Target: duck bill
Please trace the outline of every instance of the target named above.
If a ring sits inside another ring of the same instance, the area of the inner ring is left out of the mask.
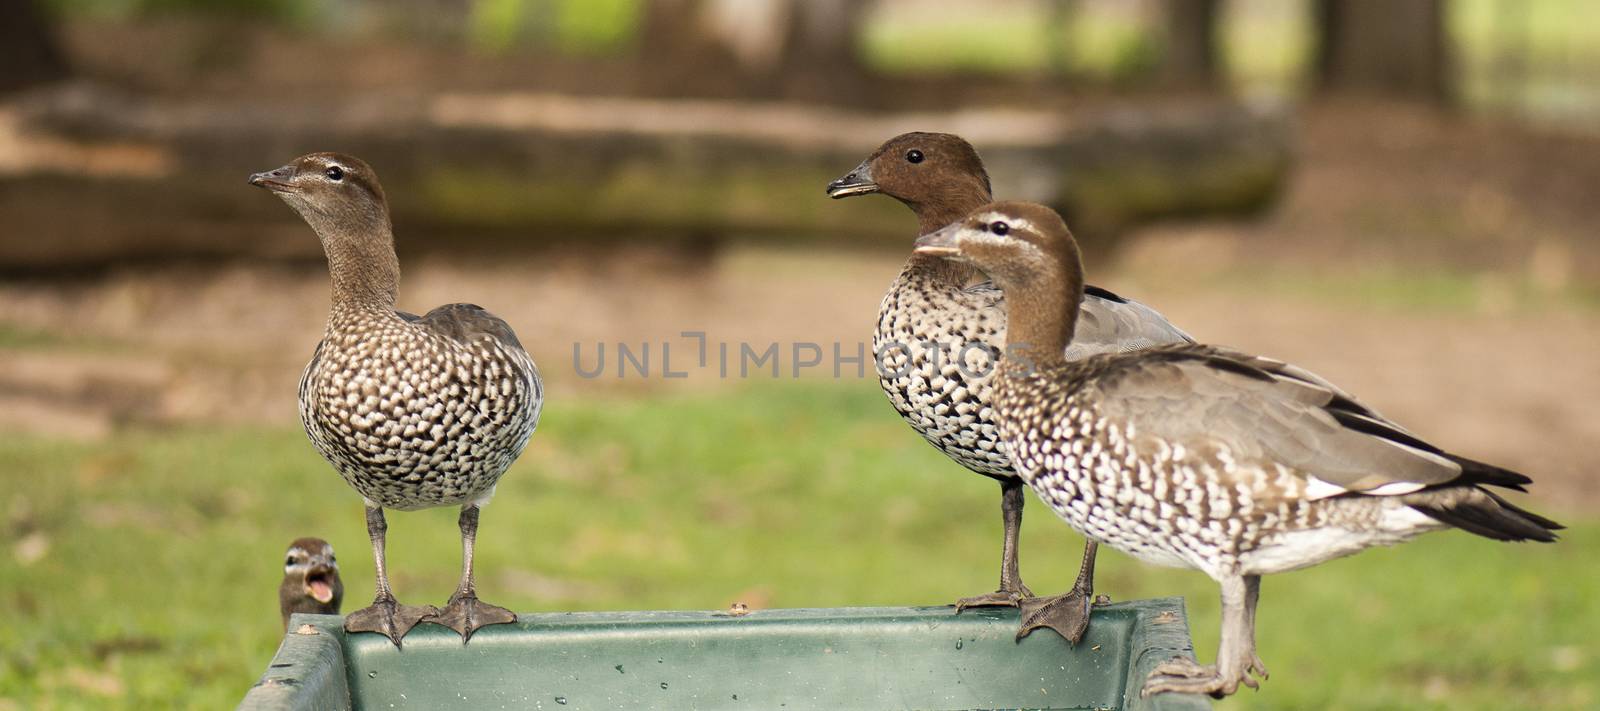
[[[276,193],[292,192],[296,189],[291,182],[296,172],[294,165],[286,165],[276,169],[252,174],[248,180],[249,184],[267,189]]]
[[[328,603],[334,598],[333,579],[333,574],[330,569],[322,568],[315,568],[307,573],[305,579],[305,593],[320,603]]]
[[[961,225],[957,223],[919,237],[914,243],[914,253],[942,257],[952,257],[960,254],[957,238]]]
[[[827,195],[835,200],[853,196],[875,193],[879,191],[879,186],[873,181],[870,170],[870,158],[842,177],[830,182],[826,189]]]

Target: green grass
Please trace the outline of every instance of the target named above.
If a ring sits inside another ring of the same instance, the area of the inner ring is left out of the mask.
[[[573,399],[552,405],[528,453],[507,476],[484,516],[479,562],[485,598],[521,610],[720,608],[736,600],[772,606],[936,604],[993,588],[998,549],[997,487],[943,459],[898,421],[871,384],[784,383],[727,392],[618,402]],[[292,429],[139,432],[94,445],[8,437],[0,445],[0,614],[0,709],[229,707],[262,671],[280,636],[274,598],[282,549],[296,535],[322,535],[337,544],[348,590],[347,611],[369,600],[372,570],[358,500]],[[1591,573],[1600,545],[1600,524],[1577,525],[1559,546],[1501,545],[1460,533],[1436,534],[1399,549],[1377,551],[1265,582],[1259,646],[1274,675],[1260,693],[1244,693],[1225,708],[1581,708],[1600,703],[1600,652],[1592,624],[1600,615],[1600,580]],[[453,587],[459,560],[453,510],[392,514],[389,562],[402,600],[442,603]],[[1176,594],[1187,596],[1202,659],[1209,659],[1216,641],[1217,607],[1214,584],[1196,572],[1155,569],[1112,552],[1103,556],[1099,588],[1119,599]],[[1065,589],[1074,573],[1081,540],[1034,502],[1023,536],[1023,574],[1037,593]]]

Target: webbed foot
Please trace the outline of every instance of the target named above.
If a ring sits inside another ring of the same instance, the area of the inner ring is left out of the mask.
[[[1033,597],[1033,592],[1019,582],[1014,589],[1002,589],[992,592],[959,599],[955,604],[957,614],[969,607],[1017,607],[1021,601]]]
[[[377,598],[371,606],[350,613],[345,617],[344,628],[346,632],[374,632],[388,637],[396,647],[400,647],[402,639],[417,623],[439,612],[433,605],[417,606],[401,605],[393,597]]]
[[[1235,692],[1241,684],[1254,689],[1259,689],[1259,683],[1251,674],[1267,679],[1267,670],[1259,658],[1252,654],[1251,662],[1237,672],[1231,673],[1214,665],[1201,665],[1189,659],[1175,658],[1156,667],[1147,679],[1141,690],[1141,697],[1147,697],[1160,693],[1202,693],[1220,699]]]
[[[1050,628],[1074,645],[1081,640],[1089,624],[1091,601],[1088,592],[1076,586],[1068,592],[1057,596],[1027,598],[1019,601],[1018,606],[1021,612],[1021,626],[1017,634],[1019,640],[1027,636],[1034,630],[1040,628]]]
[[[517,617],[510,610],[480,601],[474,594],[459,594],[453,595],[445,608],[428,617],[425,621],[448,627],[462,636],[463,644],[467,643],[475,631],[485,626],[497,624],[507,624],[517,622]]]

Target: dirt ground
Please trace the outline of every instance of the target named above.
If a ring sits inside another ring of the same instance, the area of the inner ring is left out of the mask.
[[[1423,112],[1368,106],[1321,106],[1307,110],[1301,123],[1299,173],[1277,210],[1253,222],[1157,226],[1129,235],[1116,264],[1090,266],[1092,281],[1155,305],[1197,337],[1293,360],[1330,378],[1431,439],[1466,453],[1527,471],[1539,480],[1538,497],[1577,510],[1600,506],[1600,484],[1586,446],[1600,440],[1600,310],[1594,297],[1600,263],[1594,232],[1600,213],[1590,194],[1600,182],[1600,140],[1540,135]],[[0,281],[0,430],[93,439],[122,427],[220,422],[293,426],[295,382],[321,330],[327,296],[326,272],[316,263],[143,265],[100,275]],[[737,381],[698,369],[682,380],[576,376],[573,362],[576,343],[591,361],[594,343],[673,343],[676,370],[693,345],[680,331],[705,331],[710,343],[840,343],[847,355],[868,338],[876,308],[904,253],[815,247],[733,247],[706,259],[643,246],[602,253],[571,251],[407,260],[400,307],[419,311],[450,300],[483,303],[513,323],[551,382],[553,397],[624,397],[640,390],[726,386]],[[825,364],[809,377],[831,377]]]

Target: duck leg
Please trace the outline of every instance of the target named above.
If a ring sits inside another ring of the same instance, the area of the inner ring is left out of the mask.
[[[1255,652],[1254,631],[1254,615],[1259,593],[1260,576],[1234,576],[1222,580],[1222,629],[1216,665],[1201,665],[1186,659],[1176,658],[1158,666],[1147,679],[1141,691],[1143,697],[1166,692],[1191,693],[1205,693],[1219,699],[1235,692],[1240,684],[1256,689],[1260,685],[1251,674],[1267,679],[1267,669]]]
[[[507,609],[482,602],[476,596],[473,567],[474,544],[478,525],[480,507],[476,504],[467,504],[462,507],[459,519],[463,550],[463,575],[457,590],[451,597],[444,609],[429,617],[427,621],[446,626],[458,632],[466,643],[477,629],[488,625],[512,623],[517,620],[516,615]]]
[[[385,552],[386,523],[382,508],[368,502],[366,509],[366,522],[374,553],[376,573],[376,595],[372,606],[350,613],[345,619],[344,628],[347,632],[374,632],[385,635],[399,648],[403,637],[423,618],[438,611],[432,606],[408,606],[399,604],[392,593],[386,571]]]
[[[1046,627],[1052,629],[1074,645],[1081,640],[1088,626],[1093,598],[1093,578],[1098,545],[1094,540],[1087,540],[1085,546],[1079,574],[1072,588],[1066,593],[1048,597],[1031,598],[1020,601],[1021,626],[1017,634],[1019,640],[1027,636],[1035,629]]]
[[[956,607],[958,613],[968,607],[1001,606],[1017,606],[1020,600],[1033,597],[1033,593],[1020,580],[1018,556],[1018,542],[1023,508],[1025,501],[1024,484],[1020,478],[1013,477],[999,480],[1002,491],[1002,509],[1004,533],[1000,586],[997,591],[957,600]]]

